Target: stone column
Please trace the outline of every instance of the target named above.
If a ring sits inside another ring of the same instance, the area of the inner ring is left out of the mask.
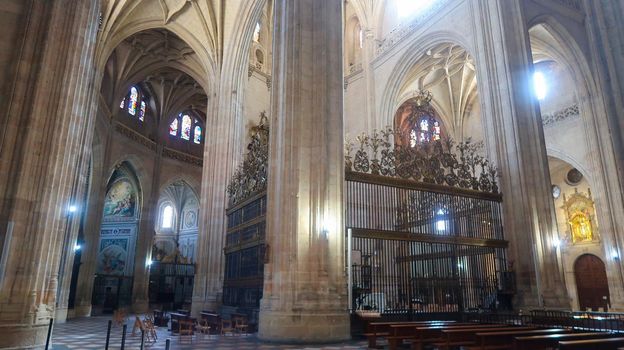
[[[515,303],[518,308],[532,307],[569,308],[569,302],[562,278],[553,240],[557,233],[554,205],[551,195],[551,185],[542,124],[537,101],[533,94],[532,79],[532,60],[527,29],[522,8],[522,0],[495,1],[477,0],[472,7],[477,51],[475,57],[479,79],[479,95],[482,105],[488,152],[495,159],[501,175],[501,189],[504,196],[503,209],[506,238],[510,241],[509,259],[513,260],[517,278],[518,292]]]
[[[343,187],[344,178],[343,131],[342,0],[277,0],[275,4],[274,50],[269,167],[268,202],[266,239],[269,261],[265,266],[264,292],[260,307],[259,338],[272,341],[329,342],[350,339],[348,306],[344,256]]]
[[[62,254],[63,236],[67,229],[67,209],[73,198],[82,167],[86,164],[83,152],[85,145],[91,144],[94,115],[88,105],[93,88],[93,56],[98,24],[99,1],[77,1],[61,0],[52,2],[31,1],[22,29],[24,34],[21,49],[15,53],[17,72],[8,109],[0,114],[9,118],[0,150],[0,234],[8,252],[0,287],[0,348],[44,348],[49,322],[55,310],[59,266]],[[12,227],[11,234],[7,234],[6,227]]]
[[[149,311],[149,279],[150,267],[147,263],[151,259],[151,255],[155,231],[155,221],[158,216],[157,208],[160,192],[160,182],[163,152],[164,147],[158,138],[155,160],[150,179],[151,184],[146,184],[143,190],[145,200],[141,212],[141,217],[138,228],[136,239],[136,244],[134,260],[133,287],[132,296],[132,310],[136,313],[145,313]]]

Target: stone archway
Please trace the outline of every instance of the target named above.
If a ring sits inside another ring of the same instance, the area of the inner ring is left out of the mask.
[[[581,310],[585,310],[589,308],[594,311],[599,311],[601,307],[603,311],[607,311],[610,304],[610,299],[607,275],[604,262],[598,257],[592,254],[585,254],[576,259],[574,266],[574,272],[577,289],[579,304]]]

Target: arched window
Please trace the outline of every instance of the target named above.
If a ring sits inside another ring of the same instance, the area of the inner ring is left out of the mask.
[[[133,117],[137,117],[139,121],[143,122],[147,113],[147,97],[143,93],[138,87],[132,86],[129,91],[127,95],[122,99],[119,106],[121,110],[125,110],[127,114]]]
[[[139,117],[138,117],[140,121],[144,121],[145,114],[146,110],[146,105],[145,101],[141,101],[141,107],[139,113]]]
[[[172,228],[173,224],[173,208],[171,205],[167,205],[163,208],[162,212],[161,221],[161,228]]]
[[[261,27],[259,22],[258,22],[255,27],[253,37],[253,41],[255,42],[259,42],[260,33]]]
[[[191,130],[191,126],[192,122],[191,118],[187,115],[183,115],[182,119],[181,128],[182,126],[181,134],[181,138],[185,139],[186,140],[190,140]]]
[[[436,141],[441,139],[443,132],[442,124],[432,106],[428,103],[424,103],[415,99],[409,100],[402,104],[397,111],[395,117],[395,127],[400,131],[401,135],[398,144],[414,147],[418,144]]]
[[[200,144],[201,140],[201,135],[202,131],[201,126],[197,125],[196,125],[194,129],[194,143],[199,144]]]
[[[136,113],[138,97],[138,90],[134,87],[132,87],[130,91],[130,99],[128,105],[128,113],[132,115],[135,115]]]
[[[440,140],[441,136],[441,130],[440,123],[433,117],[429,115],[422,115],[418,120],[412,128],[410,132],[410,146],[415,147],[417,143],[420,143],[433,141]]]
[[[183,140],[188,141],[192,140],[192,142],[196,144],[200,144],[202,139],[202,127],[200,122],[197,118],[193,118],[186,113],[181,113],[174,119],[173,119],[169,126],[169,135],[173,137],[178,137]]]
[[[176,117],[171,123],[169,127],[169,134],[173,136],[177,136],[178,128],[178,120]]]

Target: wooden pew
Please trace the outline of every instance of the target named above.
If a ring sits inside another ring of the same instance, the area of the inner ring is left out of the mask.
[[[559,349],[562,350],[615,350],[624,345],[624,337],[614,337],[612,338],[607,338],[593,339],[570,341],[559,341]]]
[[[511,329],[507,331],[499,331],[483,333],[475,333],[477,345],[466,347],[466,350],[505,350],[513,348],[513,338],[519,336],[545,335],[552,334],[561,334],[572,333],[573,331],[569,329],[561,329],[558,328],[554,329],[545,329],[523,330]]]
[[[473,345],[477,343],[476,333],[500,332],[501,328],[488,328],[474,327],[476,328],[460,329],[448,329],[442,331],[442,341],[433,343],[433,345],[439,349],[449,350],[454,347]],[[505,327],[505,329],[520,331],[536,330],[535,327]]]
[[[369,322],[367,332],[363,334],[368,338],[369,348],[376,348],[377,346],[376,342],[378,337],[387,337],[391,335],[391,326],[401,326],[401,325],[410,327],[419,326],[441,325],[452,324],[458,324],[454,321],[397,321],[393,322]]]
[[[550,335],[514,337],[514,350],[535,350],[556,347],[560,341],[575,340],[591,339],[608,337],[612,334],[604,332],[592,332],[588,333],[555,334]]]
[[[392,336],[388,337],[389,349],[396,349],[400,343],[406,340],[411,343],[411,348],[419,350],[423,348],[424,345],[436,342],[443,341],[442,334],[442,330],[453,329],[474,329],[478,327],[481,329],[487,329],[491,328],[502,329],[510,326],[503,324],[485,324],[471,323],[469,324],[433,326],[425,327],[418,327],[414,328],[410,335]]]

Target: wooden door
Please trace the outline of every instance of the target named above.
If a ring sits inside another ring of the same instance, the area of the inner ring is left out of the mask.
[[[579,257],[576,261],[574,267],[580,310],[583,311],[590,307],[593,311],[598,311],[598,308],[603,308],[604,311],[607,311],[610,300],[608,284],[605,266],[601,259],[594,255],[586,254]]]

